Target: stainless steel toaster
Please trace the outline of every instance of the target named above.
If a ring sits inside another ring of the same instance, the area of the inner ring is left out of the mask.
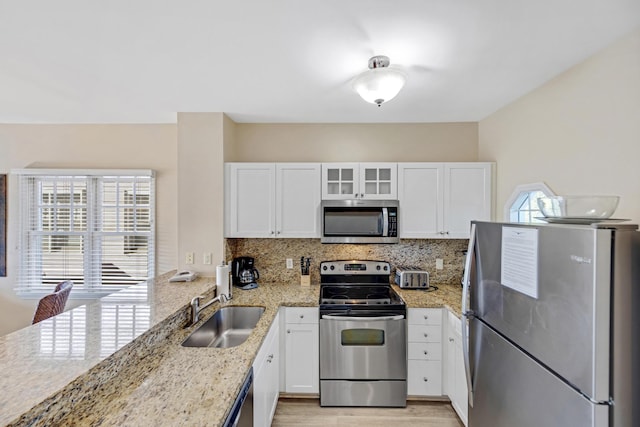
[[[416,267],[396,267],[395,282],[400,288],[417,289],[429,289],[429,273]]]

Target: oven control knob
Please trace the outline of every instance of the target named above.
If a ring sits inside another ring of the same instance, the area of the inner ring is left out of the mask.
[[[325,265],[321,268],[325,271],[327,270],[327,266]]]
[[[332,265],[330,266],[330,270],[333,270],[331,271],[335,270],[335,266],[333,265]]]
[[[378,270],[382,269],[381,268],[380,265],[377,265],[376,268]]]
[[[386,271],[388,270],[388,266],[385,265],[383,269]]]

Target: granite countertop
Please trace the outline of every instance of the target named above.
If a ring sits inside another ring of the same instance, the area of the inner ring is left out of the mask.
[[[0,338],[0,365],[4,369],[0,384],[0,424],[19,425],[190,425],[221,425],[232,405],[245,377],[280,306],[318,306],[319,286],[302,287],[298,284],[268,283],[250,291],[234,290],[233,299],[222,306],[239,305],[265,306],[266,310],[248,340],[239,346],[226,349],[181,347],[181,342],[203,322],[188,328],[188,304],[193,296],[204,294],[209,298],[215,285],[213,278],[201,278],[189,283],[168,283],[169,273],[148,284],[138,285],[112,295],[90,305],[71,310],[55,320],[49,320]],[[447,307],[460,316],[460,286],[442,285],[434,292],[401,289],[394,285],[409,308],[428,307]],[[201,318],[205,320],[221,306],[215,304],[203,312]],[[74,330],[68,318],[79,323],[85,322],[86,326]],[[60,339],[66,333],[68,338]]]

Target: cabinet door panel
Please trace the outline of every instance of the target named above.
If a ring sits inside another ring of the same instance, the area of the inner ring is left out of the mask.
[[[229,177],[230,182],[229,189],[229,219],[230,223],[229,232],[229,237],[273,237],[275,229],[275,164],[245,164],[240,163],[229,165]]]
[[[293,164],[276,164],[276,237],[303,238],[320,238],[320,223],[321,175],[319,163],[313,163]]]
[[[444,228],[448,238],[469,238],[470,224],[471,220],[491,220],[492,165],[487,163],[447,163],[445,167],[445,186],[446,190],[444,194]]]
[[[319,393],[319,335],[318,324],[286,324],[286,373],[285,377],[286,387],[286,391],[292,393]]]
[[[397,199],[397,163],[361,163],[359,168],[360,172],[360,180],[359,185],[360,197],[366,199],[370,199],[393,200]]]
[[[345,199],[354,199],[359,192],[359,168],[358,163],[328,163],[322,165],[322,199],[328,200]]]
[[[455,350],[454,361],[455,367],[454,390],[454,397],[451,403],[466,427],[467,424],[468,416],[468,389],[467,385],[461,338],[455,341]]]
[[[399,163],[398,168],[398,197],[400,204],[400,238],[425,238],[442,237],[443,223],[442,211],[443,197],[443,176],[444,168],[442,164],[424,163]]]
[[[279,395],[279,366],[280,362],[279,345],[279,323],[277,314],[253,363],[254,375],[254,404],[253,408],[254,412],[254,425],[258,427],[262,426],[266,427],[270,426],[276,407]]]

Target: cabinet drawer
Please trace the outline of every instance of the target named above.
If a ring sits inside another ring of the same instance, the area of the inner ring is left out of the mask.
[[[319,311],[318,307],[286,307],[285,321],[286,323],[301,324],[319,324]]]
[[[433,360],[440,361],[441,359],[442,347],[441,343],[419,343],[409,342],[408,345],[408,359],[419,360]]]
[[[442,309],[408,309],[408,323],[416,325],[442,325]]]
[[[442,396],[442,367],[440,361],[408,360],[408,374],[407,389],[408,395],[419,396]]]
[[[408,342],[441,342],[442,328],[438,325],[408,325]]]

